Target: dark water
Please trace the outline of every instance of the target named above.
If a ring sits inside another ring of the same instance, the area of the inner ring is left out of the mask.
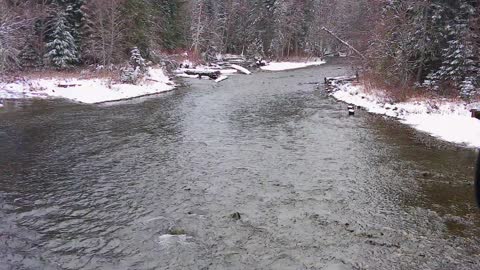
[[[190,86],[163,95],[108,105],[74,105],[58,101],[39,101],[24,103],[9,103],[0,115],[0,269],[480,269],[480,217],[474,204],[472,186],[474,151],[438,141],[389,119],[360,112],[354,117],[346,117],[346,106],[327,97],[322,86],[315,85],[326,76],[346,74],[340,65],[330,64],[322,67],[288,72],[254,74],[250,76],[235,76],[217,85],[207,81],[190,81]],[[240,221],[230,217],[235,211],[241,213]],[[170,233],[186,233],[180,236],[166,236]]]

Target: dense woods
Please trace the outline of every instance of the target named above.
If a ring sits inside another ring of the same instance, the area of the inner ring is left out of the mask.
[[[479,49],[480,45],[480,0],[273,0],[29,0],[0,0],[0,71],[53,67],[61,69],[94,64],[105,66],[127,62],[133,47],[137,47],[145,58],[158,63],[165,55],[187,51],[192,58],[208,60],[219,53],[230,53],[274,59],[349,53],[349,49],[322,28],[328,29],[360,51],[365,57],[363,64],[376,80],[393,87],[416,87],[444,94],[456,94],[466,98],[473,97],[480,85]]]

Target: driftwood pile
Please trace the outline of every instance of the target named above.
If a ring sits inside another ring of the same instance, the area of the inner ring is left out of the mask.
[[[222,75],[222,70],[230,69],[234,69],[243,74],[249,75],[252,73],[246,67],[251,67],[253,62],[253,65],[263,65],[267,63],[264,61],[256,60],[252,62],[248,60],[243,56],[239,55],[224,55],[211,63],[204,68],[194,68],[188,65],[180,65],[181,71],[183,73],[192,76],[198,76],[198,78],[207,77],[218,82],[223,81],[229,77]]]

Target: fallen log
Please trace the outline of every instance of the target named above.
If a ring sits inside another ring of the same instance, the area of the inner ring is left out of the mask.
[[[219,78],[221,74],[221,72],[217,70],[216,71],[212,70],[187,70],[186,69],[185,74],[190,75],[195,75],[201,78],[204,76],[208,77],[211,79],[215,80]]]
[[[245,68],[238,65],[232,64],[231,67],[239,71],[240,72],[245,74],[248,75],[253,74],[250,71]]]
[[[214,81],[217,83],[218,83],[224,80],[228,79],[228,76],[223,76],[223,75],[219,77]]]
[[[70,84],[64,83],[60,83],[56,85],[58,86],[56,87],[63,88],[68,88],[80,86],[80,84]]]

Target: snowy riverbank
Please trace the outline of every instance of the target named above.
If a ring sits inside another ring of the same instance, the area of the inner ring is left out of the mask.
[[[168,91],[174,89],[175,85],[165,74],[163,70],[159,68],[149,68],[149,75],[136,85],[115,83],[108,79],[100,78],[93,79],[61,78],[23,79],[5,83],[0,81],[0,99],[48,98],[62,98],[83,103],[99,103],[126,99],[158,93]]]
[[[398,118],[401,122],[411,126],[418,130],[431,134],[433,136],[449,142],[463,144],[469,147],[480,147],[480,120],[471,117],[471,109],[476,109],[480,108],[480,103],[471,103],[467,104],[459,101],[443,99],[431,100],[411,100],[407,102],[395,103],[384,103],[385,97],[378,93],[366,93],[365,88],[360,85],[349,84],[335,85],[336,89],[331,95],[338,100],[361,107],[372,113]]]
[[[261,67],[262,70],[269,71],[280,71],[297,69],[304,68],[312,66],[318,66],[326,63],[325,61],[317,59],[317,60],[308,61],[302,62],[270,62],[265,66]]]

